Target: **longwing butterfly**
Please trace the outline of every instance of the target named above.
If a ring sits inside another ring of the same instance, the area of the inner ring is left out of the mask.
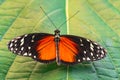
[[[59,64],[63,63],[68,64],[79,63],[85,61],[92,61],[102,59],[106,54],[106,50],[101,46],[97,43],[88,39],[85,38],[72,35],[60,35],[60,31],[59,30],[55,30],[55,34],[41,33],[35,33],[23,35],[19,37],[15,38],[9,42],[8,46],[9,50],[16,54],[24,56],[28,56],[31,57],[36,60],[44,63],[48,63],[55,60]]]
[[[55,31],[55,34],[41,33],[34,33],[23,35],[19,37],[15,38],[8,43],[8,49],[14,53],[22,56],[26,56],[31,57],[36,60],[43,63],[48,63],[56,60],[57,64],[61,64],[61,63],[65,64],[69,64],[80,63],[84,61],[92,61],[99,60],[105,57],[106,53],[107,53],[105,49],[97,43],[93,41],[82,37],[71,35],[60,35],[60,32],[57,28]],[[47,17],[49,18],[48,15]]]

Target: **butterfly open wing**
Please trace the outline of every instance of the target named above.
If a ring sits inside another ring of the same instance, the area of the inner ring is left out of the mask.
[[[55,48],[56,49],[54,40],[54,36],[47,36],[42,39],[37,41],[36,46],[35,44],[36,52],[35,54],[37,54],[37,59],[38,61],[47,63],[51,61],[54,61],[56,59],[56,55],[55,50],[56,52]]]
[[[34,33],[32,34],[22,35],[22,36],[15,38],[8,43],[8,49],[14,53],[18,55],[31,57],[36,60],[42,62],[47,63],[51,61],[54,61],[56,56],[55,55],[55,49],[54,40],[54,36],[52,34],[42,33]]]
[[[62,35],[60,41],[61,41],[60,44],[59,49],[60,47],[60,56],[61,54],[60,58],[63,64],[64,63],[72,64],[75,63],[79,63],[85,61],[93,61],[101,59],[104,57],[105,57],[106,53],[106,50],[97,43],[88,39],[81,37],[70,35]]]
[[[70,63],[75,63],[76,61],[77,56],[80,51],[80,49],[78,45],[79,44],[77,44],[73,41],[70,39],[65,37],[61,37],[60,39],[59,48],[59,56],[60,54],[59,58],[60,56],[60,61],[63,63],[72,64]]]

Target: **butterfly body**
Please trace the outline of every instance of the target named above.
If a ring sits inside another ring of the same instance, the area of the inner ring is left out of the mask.
[[[48,63],[56,60],[56,61],[58,65],[63,64],[69,64],[80,63],[84,61],[93,61],[98,60],[104,58],[106,54],[106,50],[101,46],[97,43],[88,39],[82,37],[71,35],[60,35],[60,31],[57,29],[56,31],[55,29],[55,34],[41,33],[33,33],[25,35],[23,35],[19,37],[15,38],[8,43],[8,49],[14,53],[22,56],[26,56],[31,57],[36,60],[43,63]]]
[[[59,54],[59,48],[60,36],[60,31],[59,30],[55,30],[55,34],[54,37],[55,35],[54,39],[56,48],[56,61],[58,65],[62,64],[60,62],[60,57],[59,59],[60,55],[59,56],[60,52]]]

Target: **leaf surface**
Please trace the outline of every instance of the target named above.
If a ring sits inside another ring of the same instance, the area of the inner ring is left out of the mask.
[[[120,20],[120,1],[118,0],[80,0],[76,1],[72,0],[58,0],[60,1],[52,0],[0,0],[0,79],[5,80],[59,80],[119,80],[120,78],[120,44],[119,46],[120,40],[120,28],[119,24]],[[12,39],[17,36],[23,35],[23,34],[39,32],[50,33],[54,34],[55,27],[60,27],[58,26],[62,25],[60,28],[61,34],[69,34],[76,35],[88,38],[92,40],[96,41],[106,48],[108,52],[107,56],[103,59],[98,61],[91,62],[87,62],[75,65],[67,66],[63,65],[59,66],[55,63],[48,64],[44,64],[37,62],[30,58],[29,57],[17,56],[9,51],[8,51],[7,47],[7,43]],[[42,11],[40,7],[42,7],[52,21],[52,22],[50,21],[43,11]],[[74,17],[70,18],[70,17],[74,15],[77,11],[79,11]]]

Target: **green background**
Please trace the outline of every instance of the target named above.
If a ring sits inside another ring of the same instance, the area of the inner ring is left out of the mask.
[[[0,80],[120,80],[120,0],[0,0]],[[107,57],[101,60],[93,62],[77,64],[78,65],[67,66],[63,65],[59,66],[55,63],[48,64],[44,64],[37,62],[32,59],[28,57],[17,56],[8,51],[7,46],[8,41],[14,38],[14,37],[22,35],[28,33],[41,32],[54,33],[55,27],[48,19],[40,8],[40,6],[44,9],[47,14],[58,28],[63,22],[69,18],[78,11],[80,12],[71,19],[69,20],[59,29],[61,30],[61,34],[69,34],[76,35],[88,38],[92,40],[96,41],[106,48],[108,52]]]

